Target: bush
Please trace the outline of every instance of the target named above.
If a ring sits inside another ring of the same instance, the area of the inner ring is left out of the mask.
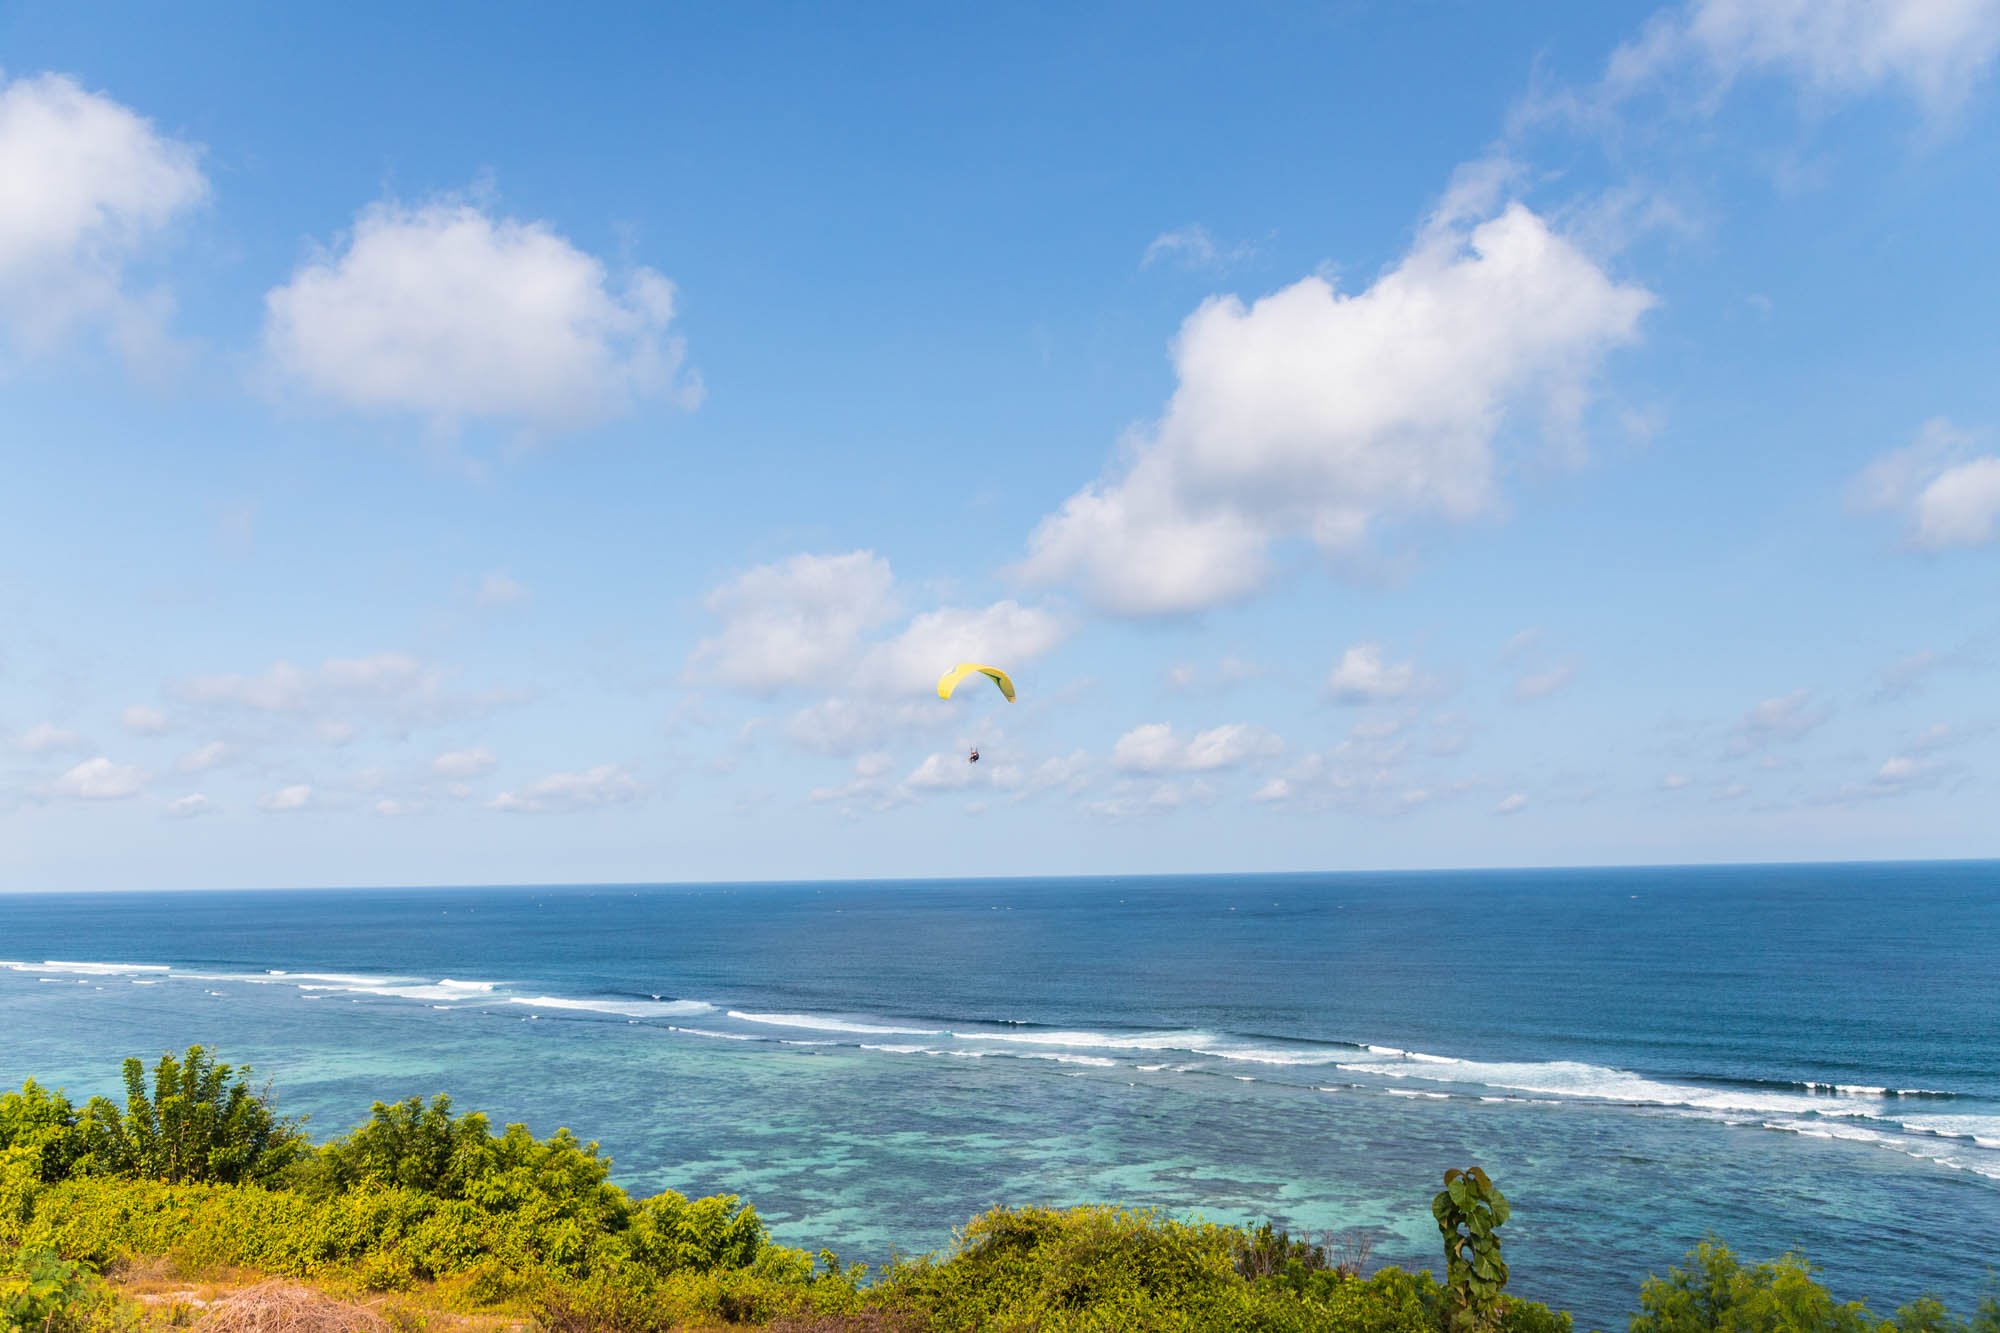
[[[94,1275],[82,1264],[64,1261],[51,1252],[19,1250],[0,1259],[0,1329],[10,1333],[71,1333],[82,1328],[91,1310],[102,1300]]]
[[[154,1067],[150,1093],[141,1061],[131,1057],[123,1063],[123,1078],[127,1096],[123,1112],[107,1098],[93,1098],[73,1127],[81,1152],[56,1175],[44,1168],[44,1180],[89,1173],[149,1178],[174,1183],[233,1183],[272,1181],[311,1150],[295,1122],[276,1117],[269,1089],[253,1090],[247,1082],[248,1070],[217,1063],[210,1052],[198,1045],[189,1047],[183,1060],[164,1054]]]
[[[12,1162],[38,1180],[52,1181],[66,1178],[85,1149],[77,1109],[58,1091],[49,1091],[31,1078],[25,1082],[20,1092],[0,1094],[0,1158]]]

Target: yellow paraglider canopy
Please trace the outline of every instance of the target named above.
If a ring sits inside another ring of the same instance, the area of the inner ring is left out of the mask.
[[[970,663],[961,663],[945,673],[938,681],[938,694],[941,699],[949,699],[957,685],[968,676],[975,673],[982,674],[993,680],[1005,698],[1010,702],[1015,701],[1015,691],[1012,681],[1005,672],[993,667]]]

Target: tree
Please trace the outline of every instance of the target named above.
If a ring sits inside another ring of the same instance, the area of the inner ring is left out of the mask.
[[[150,1178],[176,1183],[267,1183],[310,1151],[296,1121],[277,1117],[269,1088],[253,1089],[246,1080],[250,1069],[218,1063],[206,1048],[194,1044],[181,1060],[165,1053],[154,1067],[150,1092],[141,1060],[128,1057],[122,1066],[127,1098],[123,1112],[109,1098],[91,1098],[78,1127],[86,1147],[76,1171]]]

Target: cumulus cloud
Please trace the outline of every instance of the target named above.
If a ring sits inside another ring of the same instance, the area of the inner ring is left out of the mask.
[[[644,794],[646,789],[627,769],[618,765],[601,765],[580,773],[554,773],[518,791],[503,792],[488,804],[493,810],[518,813],[566,813],[630,803]]]
[[[1789,77],[1819,97],[1852,96],[1896,86],[1934,112],[1946,112],[1960,104],[2000,51],[2000,4],[1992,0],[1693,0],[1651,22],[1640,39],[1617,49],[1608,66],[1604,91],[1614,99],[1692,72],[1707,83],[1711,101],[1740,77],[1762,73]]]
[[[439,754],[432,762],[433,771],[442,776],[460,779],[478,778],[490,773],[498,766],[498,759],[490,749],[482,746]]]
[[[156,709],[141,705],[135,705],[125,708],[121,715],[121,725],[129,732],[136,735],[154,736],[163,734],[169,730],[169,722],[165,715]]]
[[[484,607],[496,607],[515,604],[526,600],[530,594],[527,587],[512,578],[504,571],[494,570],[484,575],[474,595],[475,604]]]
[[[718,586],[706,599],[707,608],[725,622],[722,632],[699,642],[689,663],[693,676],[766,695],[786,687],[813,683],[852,657],[862,631],[895,614],[894,578],[887,560],[866,549],[839,555],[800,554],[778,563],[754,567]]]
[[[1931,552],[1990,544],[2000,532],[2000,456],[1974,452],[1986,439],[1982,434],[1961,430],[1944,418],[1927,421],[1911,444],[1874,460],[1856,479],[1849,491],[1850,508],[1861,513],[1890,512],[1902,516],[1911,545]]]
[[[1326,685],[1328,695],[1338,702],[1350,704],[1378,703],[1403,698],[1420,687],[1420,679],[1412,662],[1391,663],[1386,660],[1382,644],[1365,640],[1349,647],[1329,675]]]
[[[1525,793],[1515,792],[1503,798],[1495,807],[1493,811],[1495,815],[1509,815],[1517,813],[1528,805],[1529,799]]]
[[[232,760],[236,753],[233,747],[223,741],[215,740],[206,743],[189,752],[176,761],[176,770],[184,774],[201,772],[224,764]]]
[[[1660,779],[1660,786],[1665,790],[1679,790],[1690,786],[1693,781],[1692,777],[1682,774],[1667,774]]]
[[[162,350],[171,301],[164,289],[140,294],[128,290],[127,267],[173,220],[208,197],[194,146],[159,134],[150,122],[107,96],[85,91],[73,78],[53,73],[0,82],[0,194],[0,322],[29,349],[45,349],[88,323],[100,324],[128,359],[150,360]]]
[[[252,714],[314,722],[318,739],[337,744],[355,735],[350,716],[362,714],[401,730],[438,724],[484,712],[508,698],[503,690],[470,695],[453,689],[454,670],[395,652],[380,652],[366,657],[329,659],[317,668],[302,668],[281,659],[259,674],[224,673],[193,677],[174,684],[171,692],[186,703],[238,710]]]
[[[964,755],[933,753],[926,756],[917,767],[903,779],[903,786],[911,792],[920,793],[962,789],[973,785],[981,776]]]
[[[1729,748],[1730,754],[1741,755],[1763,750],[1773,745],[1796,742],[1827,721],[1831,714],[1829,709],[1816,702],[1810,690],[1802,688],[1787,695],[1763,700],[1750,710],[1735,724]]]
[[[19,736],[16,743],[23,750],[32,754],[49,753],[82,748],[84,743],[80,735],[74,731],[59,727],[49,722],[42,722],[30,728]]]
[[[1068,636],[1068,623],[1051,611],[1005,599],[982,608],[948,606],[918,613],[892,634],[885,631],[901,609],[893,574],[886,559],[866,550],[837,555],[803,554],[746,571],[717,586],[706,603],[722,623],[719,632],[700,641],[688,660],[688,677],[764,696],[810,688],[823,696],[786,717],[781,731],[793,743],[822,753],[850,755],[880,749],[891,732],[946,724],[952,715],[928,697],[940,672],[958,660],[1001,662],[1017,669],[1044,656]]]
[[[176,818],[187,818],[214,812],[216,807],[206,795],[201,793],[193,793],[169,801],[164,808],[164,814]]]
[[[150,773],[136,765],[116,763],[108,758],[100,756],[79,763],[59,777],[53,784],[53,792],[58,796],[95,800],[123,799],[136,795],[149,781]]]
[[[670,331],[676,289],[663,275],[641,266],[616,281],[601,261],[577,248],[548,224],[498,217],[472,202],[443,198],[415,208],[385,201],[363,210],[342,246],[317,254],[266,296],[265,356],[277,379],[340,406],[367,412],[415,414],[447,432],[469,419],[499,419],[542,431],[585,425],[622,413],[643,398],[669,396],[692,408],[702,396],[699,377],[683,374],[684,342]]]
[[[310,806],[313,800],[313,788],[308,784],[296,784],[283,787],[260,796],[256,803],[259,809],[269,812],[288,812],[301,810]]]
[[[1258,663],[1229,654],[1223,658],[1211,674],[1192,663],[1180,663],[1169,666],[1162,674],[1163,683],[1170,689],[1185,690],[1200,688],[1222,689],[1267,675],[1269,669]]]
[[[1076,493],[1034,530],[1021,572],[1033,582],[1071,582],[1108,614],[1139,617],[1185,613],[1247,597],[1267,580],[1274,543],[1304,538],[1328,553],[1352,553],[1381,521],[1425,513],[1467,518],[1496,504],[1494,439],[1515,409],[1534,408],[1559,435],[1573,435],[1595,371],[1608,350],[1633,340],[1652,294],[1616,280],[1519,202],[1493,211],[1491,181],[1469,178],[1459,183],[1402,260],[1359,294],[1343,294],[1325,276],[1311,276],[1246,306],[1237,296],[1211,298],[1186,319],[1173,350],[1179,384],[1161,420],[1128,442],[1124,464]]]
[[[1185,783],[1159,780],[1128,779],[1115,785],[1104,797],[1088,804],[1087,812],[1097,817],[1112,820],[1124,820],[1151,815],[1170,814],[1192,803],[1209,803],[1217,794],[1214,787],[1200,779]]]
[[[860,755],[854,759],[850,778],[846,783],[816,788],[809,793],[809,800],[815,803],[848,801],[861,797],[874,797],[886,790],[888,774],[893,770],[895,760],[889,753],[879,751]]]
[[[1215,770],[1235,766],[1248,760],[1274,756],[1283,750],[1282,740],[1259,727],[1240,723],[1219,726],[1182,739],[1167,722],[1140,725],[1121,736],[1113,750],[1111,763],[1122,771],[1151,774]]]
[[[1526,701],[1542,698],[1555,693],[1567,686],[1574,677],[1574,669],[1569,666],[1563,666],[1545,672],[1525,674],[1515,682],[1512,692],[1516,700]]]
[[[870,687],[894,695],[934,686],[942,668],[963,660],[1027,664],[1047,654],[1066,637],[1067,627],[1060,618],[1043,609],[1023,606],[1005,599],[982,609],[944,608],[915,616],[900,634],[869,649],[859,662],[858,677]]]

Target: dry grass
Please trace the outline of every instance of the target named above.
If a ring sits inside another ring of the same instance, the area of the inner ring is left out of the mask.
[[[390,1324],[372,1308],[336,1299],[306,1287],[278,1281],[266,1281],[242,1290],[212,1305],[193,1328],[204,1333],[390,1333]]]

